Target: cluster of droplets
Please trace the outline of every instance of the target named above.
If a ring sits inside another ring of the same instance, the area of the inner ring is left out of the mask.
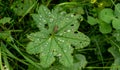
[[[66,41],[62,40],[64,39],[58,38],[58,42],[59,41],[63,43]]]

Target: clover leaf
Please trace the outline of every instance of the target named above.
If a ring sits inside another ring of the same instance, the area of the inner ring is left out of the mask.
[[[101,21],[99,21],[99,31],[104,34],[110,33],[112,30],[112,29],[111,25]]]
[[[114,18],[112,22],[113,29],[114,27],[116,30],[120,29],[120,18]]]
[[[73,64],[73,59],[72,55],[71,55],[74,49],[74,48],[71,47],[74,46],[76,50],[77,49],[78,49],[86,47],[89,43],[90,41],[88,37],[82,33],[78,31],[79,24],[77,20],[79,17],[79,16],[71,14],[72,13],[68,14],[65,12],[60,12],[57,8],[51,11],[45,6],[42,5],[39,7],[38,14],[32,14],[32,16],[36,24],[40,31],[33,33],[32,33],[27,36],[31,41],[32,42],[29,42],[26,49],[28,53],[33,54],[39,54],[40,64],[44,67],[49,67],[56,59],[54,58],[59,58],[59,62],[65,66],[72,66]]]
[[[87,16],[87,21],[90,25],[94,25],[98,23],[96,18],[95,18],[91,16]]]
[[[110,23],[114,17],[113,12],[113,10],[108,8],[104,8],[106,9],[101,10],[98,16],[99,18],[100,19],[105,22],[108,23]]]

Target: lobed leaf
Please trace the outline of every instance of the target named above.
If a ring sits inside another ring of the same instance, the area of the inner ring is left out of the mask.
[[[34,6],[35,0],[18,0],[14,2],[11,7],[16,14],[20,16],[27,15],[25,14],[29,13],[29,11],[32,7],[33,4]]]
[[[2,31],[4,32],[0,32],[0,39],[3,40],[8,41],[6,42],[11,42],[13,39],[11,35],[11,32],[9,31]]]
[[[1,24],[10,23],[11,18],[9,17],[5,17],[1,19],[0,20],[0,26]]]
[[[66,67],[62,65],[58,64],[54,64],[56,65],[50,67],[49,70],[82,70],[84,67],[85,69],[85,67],[87,63],[85,56],[81,54],[76,54],[75,57],[74,65],[70,67]]]
[[[80,62],[77,62],[75,63],[73,68],[75,68],[72,70],[83,70],[81,69],[85,68],[86,64],[87,66],[87,61],[84,55],[80,54],[77,54],[75,55],[76,59]]]
[[[65,66],[72,66],[73,64],[73,59],[72,55],[71,55],[74,49],[72,47],[73,45],[77,49],[86,47],[89,43],[90,41],[88,37],[82,33],[77,31],[79,24],[77,20],[80,17],[75,15],[71,14],[67,14],[66,12],[59,12],[59,10],[57,9],[51,11],[46,7],[42,5],[39,7],[38,14],[32,14],[32,16],[36,24],[40,31],[39,32],[31,33],[31,34],[27,36],[31,41],[30,44],[29,42],[26,49],[28,53],[33,54],[39,54],[40,56],[40,64],[44,67],[48,67],[56,60],[55,57],[59,58],[59,62]]]

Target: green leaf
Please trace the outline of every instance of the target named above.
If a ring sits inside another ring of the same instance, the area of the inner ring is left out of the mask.
[[[0,32],[0,39],[4,40],[8,42],[11,42],[13,39],[11,35],[11,32],[9,31],[3,31],[5,32]]]
[[[49,70],[82,70],[84,67],[85,69],[85,67],[87,63],[85,56],[81,54],[76,54],[75,57],[74,61],[74,65],[70,67],[66,67],[59,64],[54,64],[54,66],[50,67]]]
[[[115,40],[120,41],[120,30],[116,30],[113,32],[113,36],[117,39]]]
[[[55,61],[55,57],[59,58],[60,63],[64,65],[65,66],[72,66],[73,64],[73,58],[71,54],[73,51],[72,45],[73,47],[74,45],[76,49],[83,48],[87,46],[90,42],[89,38],[85,35],[82,33],[77,31],[79,26],[79,24],[77,20],[79,16],[76,16],[72,14],[68,14],[65,12],[59,12],[59,9],[55,10],[52,10],[52,12],[46,7],[42,5],[39,7],[38,14],[32,14],[32,16],[38,27],[40,31],[39,32],[31,33],[31,34],[27,36],[31,41],[30,44],[29,42],[26,49],[28,53],[33,54],[40,54],[40,64],[44,67],[48,67]]]
[[[113,29],[114,27],[116,30],[120,29],[120,19],[118,18],[114,18],[112,22]]]
[[[76,54],[75,57],[77,58],[75,59],[79,61],[75,63],[74,62],[73,70],[83,70],[81,69],[85,68],[86,64],[87,66],[87,61],[84,55],[80,54]]]
[[[99,31],[104,34],[109,33],[113,30],[112,29],[111,25],[103,22],[100,22],[99,25]]]
[[[1,24],[10,23],[11,18],[9,17],[5,17],[1,19],[0,20],[0,26]]]
[[[70,6],[70,12],[73,13],[80,14],[84,14],[85,13],[83,7],[79,7],[81,6],[77,7],[76,6],[72,8]]]
[[[120,70],[120,52],[118,48],[113,46],[108,49],[108,50],[113,56],[115,60],[114,61],[114,62],[111,67],[113,67],[109,70]]]
[[[93,18],[95,17],[88,16],[87,18],[87,22],[91,25],[93,25],[97,24],[97,19]]]
[[[17,15],[22,16],[27,15],[25,14],[29,13],[30,10],[33,6],[35,2],[35,0],[18,0],[14,2],[11,7]]]
[[[115,5],[115,12],[114,10],[115,16],[120,18],[120,3],[119,3]]]
[[[100,11],[98,16],[99,18],[100,19],[105,22],[107,23],[111,23],[112,19],[114,18],[113,11],[112,9],[106,8]]]

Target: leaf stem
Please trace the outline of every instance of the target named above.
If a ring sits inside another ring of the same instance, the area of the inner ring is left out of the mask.
[[[104,62],[103,58],[100,47],[96,39],[94,40],[98,49],[99,54],[102,62],[104,68]]]

